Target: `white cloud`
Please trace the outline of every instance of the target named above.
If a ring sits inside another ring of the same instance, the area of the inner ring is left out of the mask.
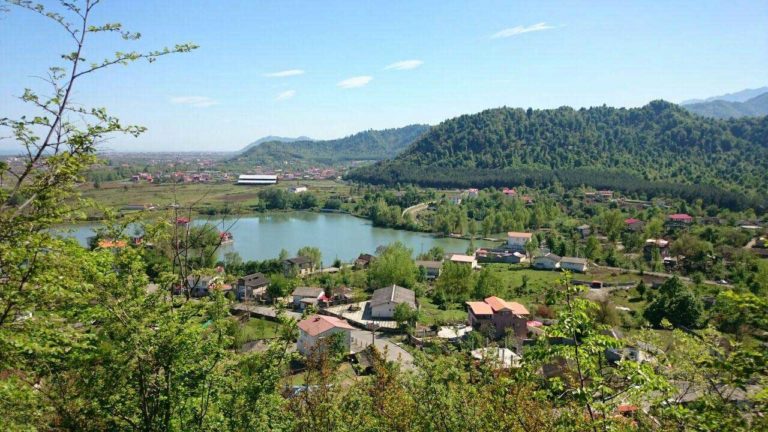
[[[289,69],[291,70],[287,70],[264,74],[265,77],[288,77],[302,75],[306,72],[305,71],[300,69]]]
[[[384,68],[388,70],[390,69],[399,70],[409,70],[417,68],[423,64],[424,62],[420,60],[406,60],[393,63]]]
[[[204,108],[220,104],[219,102],[211,98],[202,96],[180,96],[178,97],[171,97],[170,102],[174,104],[187,105],[197,108]]]
[[[356,77],[352,77],[339,82],[337,86],[345,89],[362,87],[368,84],[374,77],[368,76],[358,76]]]
[[[288,90],[278,94],[275,99],[276,101],[280,101],[289,99],[295,96],[296,92],[295,90]]]
[[[526,33],[547,30],[555,28],[554,26],[549,25],[544,22],[539,23],[528,26],[517,26],[512,28],[508,28],[500,31],[491,36],[492,39],[501,38],[506,38]]]

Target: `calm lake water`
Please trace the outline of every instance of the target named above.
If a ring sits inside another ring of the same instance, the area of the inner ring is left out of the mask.
[[[377,247],[399,241],[411,248],[415,255],[428,250],[434,246],[440,246],[447,252],[457,252],[464,253],[469,244],[467,240],[435,237],[429,234],[374,227],[370,221],[345,214],[298,212],[265,214],[241,217],[229,230],[234,236],[234,244],[222,246],[222,252],[233,250],[239,253],[244,260],[263,260],[277,257],[281,249],[285,249],[291,254],[295,254],[298,249],[304,246],[314,246],[321,250],[324,264],[328,265],[337,258],[347,262],[353,260],[361,253],[375,253]],[[93,229],[98,223],[71,226],[68,234],[76,238],[81,244],[86,245],[86,239],[94,234]],[[211,219],[210,222],[222,227],[222,219]],[[223,219],[223,226],[227,227],[235,220]],[[476,246],[490,245],[488,242],[475,241]],[[207,220],[200,217],[192,223],[203,223]],[[129,230],[128,235],[134,234]]]

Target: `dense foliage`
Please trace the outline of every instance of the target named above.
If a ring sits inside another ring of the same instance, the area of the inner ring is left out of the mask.
[[[434,187],[545,186],[558,181],[567,187],[585,185],[653,196],[670,195],[736,208],[765,205],[765,197],[757,193],[768,185],[768,118],[749,118],[725,121],[698,117],[675,105],[662,101],[655,101],[641,108],[625,109],[602,107],[576,110],[566,107],[550,110],[500,108],[454,118],[434,127],[397,158],[353,171],[349,179],[382,184],[411,183]]]

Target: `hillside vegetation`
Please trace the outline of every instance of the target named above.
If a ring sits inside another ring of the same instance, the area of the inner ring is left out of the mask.
[[[729,207],[763,206],[765,198],[758,193],[768,187],[768,118],[747,118],[735,120],[715,120],[694,115],[679,106],[663,101],[654,101],[643,107],[630,109],[603,107],[576,110],[568,107],[549,110],[498,108],[450,119],[433,128],[394,160],[349,173],[349,179],[379,184],[414,183],[426,186],[469,187],[528,185],[545,185],[557,181],[567,186],[590,185],[649,195],[669,194],[692,199],[698,198]]]
[[[276,165],[285,163],[321,165],[329,165],[359,161],[377,161],[394,157],[409,146],[430,127],[416,124],[398,128],[379,130],[369,130],[339,139],[320,141],[266,142],[251,148],[234,158],[235,161],[255,163],[261,165]]]

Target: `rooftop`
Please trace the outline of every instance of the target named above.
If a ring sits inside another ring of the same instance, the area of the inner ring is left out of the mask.
[[[381,288],[374,291],[370,304],[372,306],[377,306],[391,302],[398,303],[408,303],[412,308],[416,309],[416,297],[414,291],[396,285],[392,285],[387,287]]]
[[[532,233],[520,232],[509,232],[507,233],[508,237],[522,238],[526,238],[530,239],[531,238],[533,234]]]
[[[292,293],[293,296],[302,297],[314,297],[316,298],[324,294],[323,288],[317,287],[297,287]]]
[[[483,300],[492,308],[493,312],[507,310],[517,315],[529,315],[529,311],[521,304],[516,302],[508,302],[502,299],[495,296],[491,296]]]
[[[469,307],[471,311],[475,316],[482,315],[493,315],[493,310],[489,304],[484,302],[465,302]]]
[[[331,329],[336,328],[354,330],[354,328],[345,320],[330,316],[320,315],[312,315],[301,321],[297,324],[299,328],[311,336],[317,336]]]

